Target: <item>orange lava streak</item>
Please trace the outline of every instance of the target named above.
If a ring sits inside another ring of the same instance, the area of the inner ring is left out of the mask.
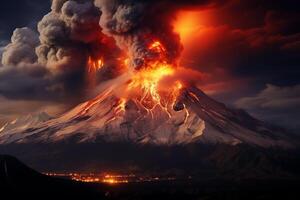
[[[159,41],[154,41],[149,47],[149,49],[154,51],[158,53],[165,53],[166,51],[166,50],[163,46]]]
[[[185,120],[184,118],[184,123],[185,125],[187,121],[190,115],[190,114],[187,108],[186,107],[185,103],[184,105],[184,109],[186,113]]]
[[[190,92],[189,91],[189,96],[190,94],[193,98],[194,99],[196,99],[199,103],[200,100],[194,93]],[[193,100],[193,101],[194,101],[195,100]]]
[[[135,74],[134,74],[128,87],[129,90],[134,89],[139,89],[143,91],[142,99],[146,98],[149,94],[155,102],[158,103],[160,102],[160,96],[158,92],[158,85],[161,80],[165,77],[173,74],[174,73],[174,69],[170,66],[166,64],[158,64],[157,66],[149,68],[142,69]]]
[[[88,72],[90,73],[94,73],[101,69],[104,65],[104,62],[102,58],[100,58],[95,60],[94,61],[91,57],[90,55],[88,58]]]
[[[127,99],[122,98],[118,100],[114,106],[114,115],[107,120],[106,120],[105,124],[108,124],[113,121],[117,119],[117,117],[120,113],[125,112],[126,100]]]
[[[108,90],[102,95],[100,95],[91,100],[87,103],[86,104],[77,115],[78,116],[85,115],[92,107],[98,103],[100,103],[104,99],[110,94],[111,90],[110,89]]]
[[[160,41],[154,40],[148,47],[149,51],[154,54],[154,56],[144,60],[144,66],[134,71],[130,80],[127,86],[127,92],[141,104],[152,117],[153,115],[152,110],[159,106],[164,110],[165,110],[169,117],[171,117],[170,108],[175,101],[182,87],[182,85],[179,81],[175,81],[167,83],[167,81],[171,80],[170,76],[176,75],[175,74],[176,67],[168,63],[166,55],[166,50]],[[125,66],[129,63],[129,59],[124,59]]]
[[[125,111],[126,99],[122,98],[118,101],[118,104],[116,108],[115,109],[115,113],[118,114],[123,111]]]

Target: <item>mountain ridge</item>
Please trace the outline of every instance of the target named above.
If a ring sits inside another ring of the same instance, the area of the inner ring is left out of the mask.
[[[106,90],[93,99],[80,104],[59,117],[38,122],[23,129],[17,128],[0,132],[0,143],[4,144],[13,143],[48,142],[56,142],[66,140],[69,138],[78,138],[77,142],[92,142],[100,139],[108,142],[121,141],[131,141],[135,143],[166,145],[195,143],[216,144],[220,143],[223,144],[235,145],[243,143],[266,148],[273,147],[288,148],[292,148],[296,146],[290,135],[286,134],[283,130],[277,130],[265,123],[252,117],[245,111],[238,109],[229,108],[225,105],[216,101],[209,97],[202,91],[195,87],[190,87],[182,89],[173,107],[165,107],[159,104],[154,106],[152,109],[145,108],[141,102],[135,99],[125,100],[116,96],[112,90]]]

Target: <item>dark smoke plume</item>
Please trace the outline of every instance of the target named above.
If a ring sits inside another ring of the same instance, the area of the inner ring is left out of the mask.
[[[58,98],[58,92],[63,98],[69,96],[81,96],[79,94],[84,91],[86,75],[87,60],[89,56],[96,59],[100,56],[106,60],[103,72],[98,74],[100,81],[115,77],[118,73],[116,59],[120,54],[120,52],[112,40],[103,34],[99,24],[101,12],[94,5],[93,0],[52,0],[51,12],[44,16],[37,26],[37,33],[29,28],[24,28],[16,29],[11,39],[11,43],[6,46],[3,51],[2,58],[1,76],[12,76],[18,72],[17,74],[27,73],[27,76],[17,76],[19,77],[27,77],[22,80],[19,80],[20,84],[28,82],[30,78],[36,79],[36,76],[32,77],[28,71],[35,71],[41,68],[44,72],[42,76],[38,77],[38,82],[48,90],[48,94],[53,94],[53,99]],[[14,91],[20,92],[21,89],[12,88],[18,86],[15,84],[0,84],[0,89],[4,96],[11,96]],[[9,86],[1,89],[1,85]],[[26,72],[22,71],[26,67]],[[36,87],[38,91],[41,87]]]
[[[104,80],[112,79],[120,74],[120,57],[124,57],[124,53],[128,55],[134,68],[145,66],[145,62],[157,59],[157,53],[149,49],[149,45],[155,41],[159,41],[165,49],[165,54],[164,58],[167,63],[175,65],[180,55],[182,48],[178,34],[174,33],[172,25],[177,10],[185,7],[190,9],[196,6],[213,6],[208,0],[181,1],[161,0],[162,1],[139,0],[92,0],[52,0],[51,11],[38,23],[37,32],[28,28],[21,28],[15,30],[10,43],[3,50],[2,57],[2,66],[0,72],[0,77],[10,77],[4,84],[0,83],[0,93],[5,96],[22,96],[22,91],[26,92],[31,91],[35,94],[42,94],[47,93],[47,98],[56,99],[60,98],[84,96],[80,95],[86,88],[86,71],[88,58],[96,59],[100,57],[104,59],[105,64],[102,70],[96,74],[98,83]],[[8,82],[15,76],[18,80],[18,84]],[[32,83],[31,78],[36,81],[25,88],[14,88]],[[30,94],[27,98],[41,98]],[[14,94],[16,90],[19,94]]]
[[[172,21],[175,17],[176,12],[179,8],[197,6],[206,6],[210,5],[210,1],[178,1],[164,0],[160,1],[140,0],[139,1],[133,0],[96,0],[95,5],[101,10],[102,14],[100,21],[100,25],[103,29],[104,33],[113,37],[116,41],[118,46],[122,49],[128,52],[132,64],[134,68],[139,68],[143,66],[146,60],[156,59],[156,55],[148,48],[151,43],[156,40],[162,43],[166,50],[166,61],[170,64],[175,64],[181,52],[182,48],[179,35],[173,32]]]

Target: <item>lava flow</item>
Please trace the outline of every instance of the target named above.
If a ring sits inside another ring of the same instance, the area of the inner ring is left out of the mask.
[[[153,40],[148,46],[147,56],[143,60],[143,64],[141,67],[133,69],[131,66],[133,58],[120,59],[125,67],[132,70],[128,72],[128,82],[124,85],[116,80],[115,84],[115,88],[125,87],[124,93],[120,92],[117,95],[119,99],[115,104],[115,115],[110,118],[106,123],[110,123],[112,121],[123,111],[125,111],[126,103],[129,99],[136,101],[148,111],[151,113],[156,106],[160,106],[166,112],[169,117],[171,117],[170,111],[177,101],[180,92],[184,85],[178,80],[167,81],[167,83],[161,83],[168,78],[172,78],[176,73],[176,66],[168,62],[166,49],[161,42],[157,40]],[[103,59],[94,60],[89,56],[88,63],[88,71],[91,76],[90,81],[95,77],[95,73],[103,67]],[[178,109],[173,109],[177,111],[184,109],[184,105],[177,106]],[[98,102],[100,98],[96,98]]]
[[[143,67],[139,69],[135,70],[128,85],[127,90],[129,91],[133,91],[137,94],[137,98],[146,109],[152,109],[155,105],[159,105],[166,109],[167,104],[174,104],[176,98],[173,94],[177,94],[180,89],[182,88],[182,84],[178,81],[175,82],[168,86],[168,88],[163,88],[161,91],[160,82],[166,78],[174,75],[176,71],[175,67],[167,62],[165,58],[166,56],[166,51],[163,45],[159,41],[155,41],[148,46],[150,54],[154,55],[152,59],[145,59]]]
[[[128,84],[128,89],[130,90],[134,89],[138,89],[142,91],[142,94],[140,100],[142,101],[148,98],[156,103],[160,103],[161,99],[160,95],[158,91],[158,85],[161,80],[165,77],[174,73],[174,69],[170,66],[165,64],[158,64],[158,66],[152,66],[149,68],[143,69],[138,72],[133,76],[129,85]]]

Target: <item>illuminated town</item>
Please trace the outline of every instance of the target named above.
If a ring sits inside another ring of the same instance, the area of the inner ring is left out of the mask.
[[[143,176],[132,174],[113,174],[115,175],[110,174],[102,173],[104,174],[86,173],[58,173],[50,172],[48,173],[44,173],[45,175],[55,177],[69,179],[74,180],[79,182],[96,183],[103,183],[112,185],[115,184],[137,183],[140,182],[150,182],[169,181],[174,181],[179,179],[174,176]],[[183,179],[193,179],[191,178],[193,177],[189,176],[188,177]]]

